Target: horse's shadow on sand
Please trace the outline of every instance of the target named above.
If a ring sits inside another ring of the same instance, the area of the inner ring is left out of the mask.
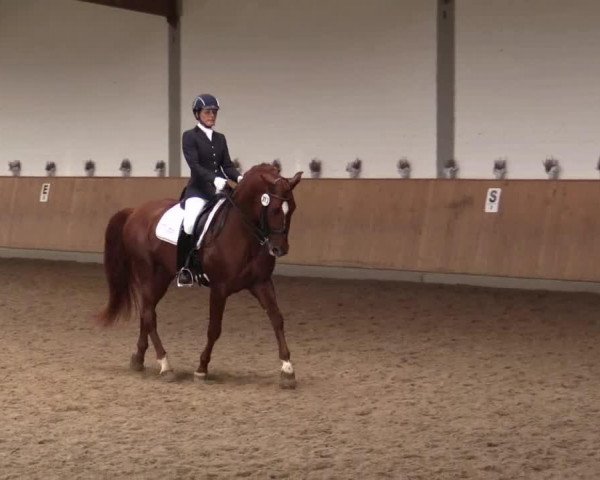
[[[159,375],[159,368],[147,367],[140,371],[135,371],[125,367],[105,367],[104,370],[113,374],[117,374],[121,376],[126,375],[131,377],[143,379],[145,381],[154,381],[177,384],[187,384],[194,383],[198,384],[215,385],[269,385],[277,383],[278,378],[276,373],[231,372],[228,372],[216,370],[208,374],[206,378],[197,378],[192,371],[186,371],[182,370],[174,371],[168,380]]]

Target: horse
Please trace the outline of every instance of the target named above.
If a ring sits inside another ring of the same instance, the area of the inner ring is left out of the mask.
[[[276,259],[288,253],[289,248],[288,239],[292,216],[296,207],[293,191],[300,181],[303,172],[298,172],[290,179],[282,177],[272,164],[259,164],[247,171],[235,189],[228,185],[223,194],[226,200],[216,214],[200,248],[194,252],[199,258],[209,282],[209,319],[206,345],[200,356],[199,366],[194,373],[195,378],[206,381],[213,348],[221,333],[223,314],[227,298],[234,293],[246,289],[256,298],[270,319],[276,338],[281,362],[280,383],[281,388],[296,388],[296,379],[284,333],[284,319],[278,307],[272,276]],[[161,199],[147,202],[135,208],[124,208],[110,218],[105,233],[104,267],[109,292],[107,305],[95,318],[103,326],[113,325],[120,317],[129,318],[134,310],[140,314],[140,327],[137,350],[130,358],[130,369],[142,371],[150,336],[160,368],[159,375],[168,381],[174,381],[175,377],[157,330],[156,306],[165,294],[176,275],[176,246],[159,239],[155,233],[157,223],[163,214],[178,201],[173,199]]]

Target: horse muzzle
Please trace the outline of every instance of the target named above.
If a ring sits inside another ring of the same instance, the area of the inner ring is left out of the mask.
[[[287,248],[284,249],[283,247],[279,246],[275,246],[269,245],[269,254],[272,256],[277,257],[275,258],[281,257],[287,254]]]

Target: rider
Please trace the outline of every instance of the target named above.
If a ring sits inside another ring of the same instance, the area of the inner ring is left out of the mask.
[[[192,109],[194,116],[198,122],[194,128],[183,133],[182,140],[182,148],[184,156],[191,170],[191,177],[184,191],[185,209],[183,222],[178,241],[177,267],[179,270],[177,276],[177,283],[181,286],[192,286],[194,282],[193,274],[188,267],[191,252],[194,246],[193,230],[196,219],[206,203],[225,187],[228,179],[239,182],[242,176],[232,163],[228,150],[227,143],[224,135],[213,130],[215,124],[218,111],[220,107],[217,98],[210,94],[201,94],[194,99]]]

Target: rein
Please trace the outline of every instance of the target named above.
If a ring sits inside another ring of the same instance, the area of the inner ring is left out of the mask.
[[[248,217],[244,211],[235,203],[231,195],[224,192],[223,194],[232,207],[239,212],[244,223],[250,230],[261,246],[265,245],[269,241],[268,233],[264,231],[261,227],[256,226]],[[262,214],[261,217],[262,220]]]

